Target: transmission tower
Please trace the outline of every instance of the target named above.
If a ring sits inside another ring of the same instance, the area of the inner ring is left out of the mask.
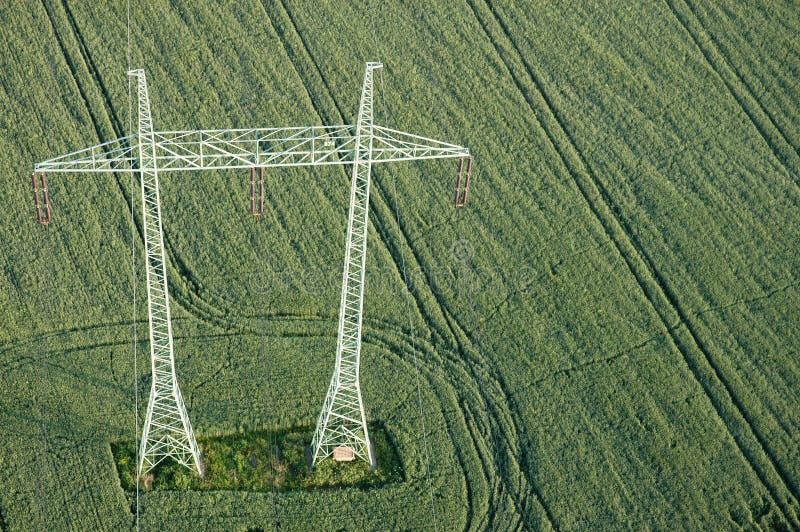
[[[359,382],[359,370],[367,236],[373,126],[373,89],[374,71],[382,67],[381,63],[367,63],[360,104],[355,136],[354,156],[339,319],[335,367],[327,395],[321,411],[312,442],[313,464],[320,457],[326,457],[338,450],[338,454],[347,459],[351,453],[369,462],[373,468],[376,463],[373,449],[369,442],[368,431]]]
[[[157,166],[153,127],[146,78],[143,70],[133,70],[128,73],[137,79],[138,109],[138,149],[143,211],[143,227],[146,261],[146,283],[147,287],[152,381],[150,397],[141,439],[139,471],[147,471],[169,455],[184,465],[195,468],[202,476],[203,468],[198,448],[176,377],[161,216]]]
[[[359,371],[371,164],[431,159],[460,158],[454,203],[458,207],[465,205],[472,166],[472,158],[467,148],[376,125],[373,121],[373,72],[383,66],[379,63],[367,63],[356,125],[315,126],[208,130],[154,131],[144,70],[132,70],[128,73],[137,79],[138,111],[138,132],[35,164],[33,177],[34,193],[39,223],[50,223],[51,212],[44,173],[93,173],[138,172],[141,179],[146,260],[152,383],[148,409],[142,433],[139,474],[144,474],[168,456],[202,474],[203,467],[198,447],[178,385],[175,369],[158,181],[159,173],[193,170],[245,169],[250,171],[252,213],[257,216],[263,212],[263,168],[353,164],[335,368],[312,441],[313,465],[328,457],[343,460],[359,457],[374,466],[376,462],[370,443],[359,382]],[[256,200],[255,176],[260,174],[260,200]],[[44,206],[40,205],[37,175],[44,191]],[[48,215],[40,215],[43,207]]]

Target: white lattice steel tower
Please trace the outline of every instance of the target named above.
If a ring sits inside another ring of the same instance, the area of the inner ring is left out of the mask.
[[[178,384],[176,375],[162,227],[155,142],[146,78],[143,70],[133,70],[127,73],[137,79],[138,109],[138,143],[143,212],[143,227],[146,261],[146,282],[147,288],[152,381],[150,397],[141,439],[139,471],[143,473],[151,469],[167,456],[171,456],[184,465],[195,468],[202,476],[203,468],[198,447]]]
[[[340,305],[335,368],[312,442],[313,464],[319,459],[332,455],[335,449],[340,448],[350,451],[375,466],[375,455],[369,442],[368,431],[359,382],[359,370],[366,253],[373,131],[373,89],[374,71],[382,67],[381,63],[367,63],[363,85],[356,129],[348,224]]]
[[[367,63],[357,124],[351,125],[175,131],[154,132],[144,70],[133,70],[128,73],[137,79],[139,128],[137,133],[34,164],[33,182],[38,222],[50,223],[51,213],[44,172],[81,173],[138,172],[141,177],[153,385],[142,435],[139,474],[144,474],[166,457],[171,457],[202,474],[203,468],[199,451],[177,382],[170,320],[166,262],[164,252],[158,181],[159,173],[190,170],[244,169],[251,171],[251,211],[258,216],[263,210],[263,169],[269,167],[308,166],[353,164],[349,215],[338,331],[335,369],[313,439],[313,463],[335,454],[358,456],[374,466],[375,458],[370,446],[366,420],[359,384],[359,367],[371,164],[445,158],[461,158],[454,197],[457,208],[466,202],[472,159],[467,148],[379,126],[373,123],[373,72],[383,66],[379,63]],[[259,201],[255,197],[256,168],[260,176]],[[40,205],[37,182],[41,182],[45,205]]]

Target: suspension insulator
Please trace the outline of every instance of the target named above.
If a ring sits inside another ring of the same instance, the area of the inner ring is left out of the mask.
[[[467,202],[470,182],[473,164],[473,157],[471,156],[460,158],[455,190],[454,203],[456,207],[463,207]]]
[[[36,212],[36,216],[37,222],[42,223],[42,216],[40,203],[39,198],[39,193],[37,179],[37,173],[33,172],[32,176],[33,192],[33,196],[35,204]]]
[[[258,215],[263,214],[264,210],[264,169],[262,166],[260,169],[260,174],[259,197],[259,210]]]
[[[258,214],[256,210],[255,184],[255,167],[250,167],[250,181],[251,203],[251,215],[257,216]]]
[[[41,223],[48,224],[51,220],[51,211],[50,207],[48,190],[46,180],[46,176],[44,172],[40,173],[41,183],[41,187],[43,192],[44,200],[44,206],[46,215],[43,218]]]
[[[51,212],[45,172],[38,173],[34,171],[32,175],[33,193],[34,200],[36,211],[36,216],[37,222],[43,225],[47,225],[51,219]]]

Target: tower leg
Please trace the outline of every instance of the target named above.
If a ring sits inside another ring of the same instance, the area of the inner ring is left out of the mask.
[[[341,297],[335,368],[312,442],[313,464],[333,454],[334,459],[347,460],[358,456],[375,468],[376,462],[373,449],[370,442],[359,382],[359,373],[366,250],[373,128],[373,71],[383,66],[379,63],[367,63],[361,98],[356,134],[356,146],[352,178],[348,225]]]
[[[164,459],[170,457],[190,468],[195,468],[201,476],[204,472],[199,450],[178,384],[176,377],[166,269],[153,129],[145,75],[143,70],[133,70],[128,74],[137,77],[139,132],[139,163],[142,195],[149,325],[152,383],[146,418],[142,433],[138,471],[139,476],[145,474]]]

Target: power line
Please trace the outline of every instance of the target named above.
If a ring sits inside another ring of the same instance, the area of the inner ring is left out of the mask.
[[[273,428],[269,422],[272,411],[273,403],[270,395],[274,385],[272,357],[268,356],[267,334],[261,334],[261,355],[264,362],[268,385],[265,390],[265,422],[267,433],[270,473],[270,488],[272,512],[272,520],[276,530],[280,530],[280,520],[278,509],[275,480],[277,456],[277,435],[273,435]],[[252,242],[258,268],[256,292],[262,299],[262,307],[266,299],[266,290],[261,290],[261,284],[265,278],[266,274],[263,260],[261,260],[260,245],[258,245],[257,233],[254,229],[258,227],[258,222],[262,217],[253,215],[253,227]],[[264,316],[264,330],[269,320],[269,316]],[[263,202],[263,189],[261,198]]]
[[[42,447],[37,460],[37,484],[36,496],[39,500],[39,508],[43,526],[45,522],[44,488],[43,485],[44,479],[49,477],[42,472],[47,466],[48,462],[47,457],[49,450],[47,434],[47,412],[46,399],[42,394],[38,394],[40,398],[40,426],[42,441]],[[44,375],[45,384],[49,383],[49,372],[47,366],[47,362],[44,357],[49,353],[49,334],[43,334],[44,345],[44,351],[38,356]],[[49,232],[46,225],[45,229],[47,236],[46,240],[49,245]],[[49,308],[49,300],[45,295],[45,305]],[[47,288],[43,287],[42,293],[47,294]],[[40,246],[40,257],[44,256]],[[49,317],[49,309],[46,313]]]
[[[135,200],[135,173],[131,171],[130,180],[130,210],[131,260],[132,282],[132,328],[133,338],[132,347],[134,364],[133,373],[134,394],[135,398],[134,407],[135,462],[138,466],[139,460],[139,390],[138,367],[137,292],[137,272],[135,252],[135,214],[134,210]],[[132,79],[127,74],[131,69],[131,0],[126,0],[127,50],[126,56],[127,66],[126,72],[128,99],[128,134],[132,134],[133,124],[132,99]],[[136,530],[140,530],[140,492],[138,468],[134,478],[135,488],[135,518]]]
[[[401,237],[401,247],[400,251],[403,280],[404,285],[409,292],[405,300],[409,326],[409,331],[416,377],[415,377],[423,440],[424,451],[426,463],[426,474],[430,497],[431,509],[434,530],[438,530],[438,526],[431,472],[431,465],[429,445],[427,439],[426,419],[421,391],[420,376],[416,347],[415,334],[411,304],[409,299],[411,295],[405,258],[405,240]],[[375,23],[375,6],[371,1],[371,22],[376,54],[381,60],[379,44]],[[394,209],[396,222],[400,231],[400,217],[398,205],[396,183],[397,179],[395,174],[392,175]],[[384,116],[389,117],[389,112],[386,100],[386,92],[382,68],[380,74],[381,94]]]

